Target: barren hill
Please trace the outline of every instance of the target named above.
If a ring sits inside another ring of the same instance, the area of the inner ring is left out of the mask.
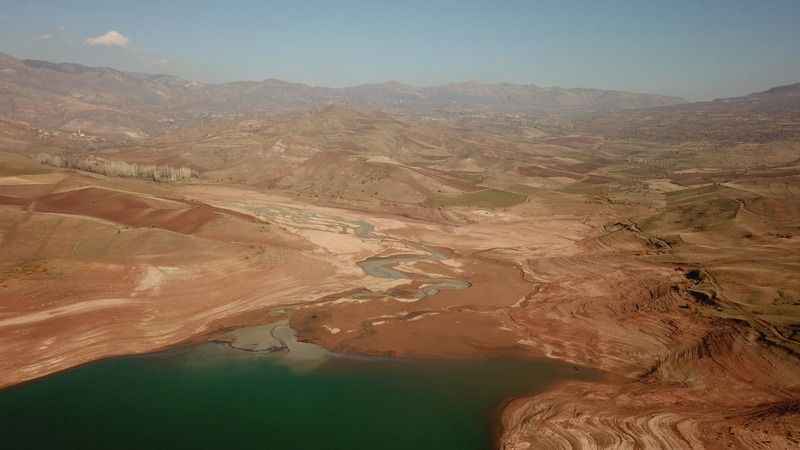
[[[272,81],[206,86],[116,71],[5,58],[3,68],[25,72],[30,80],[2,81],[14,120],[0,119],[0,386],[11,385],[106,356],[150,351],[190,340],[206,340],[232,328],[286,319],[301,339],[340,353],[417,357],[548,357],[606,372],[601,380],[563,382],[503,406],[500,449],[559,448],[797,448],[800,438],[800,134],[795,134],[797,86],[782,87],[736,99],[608,113],[577,121],[503,113],[504,108],[534,103],[563,111],[580,104],[602,109],[604,93],[557,90],[539,98],[540,88],[469,83],[420,90],[396,83],[335,90]],[[132,133],[162,114],[190,115],[207,109],[250,112],[163,124],[137,139],[107,140],[34,127],[20,119],[86,124],[108,128],[107,116],[136,121]],[[116,164],[138,175],[141,167],[187,168],[189,176],[159,178],[96,170]],[[447,103],[453,97],[465,115],[408,114]],[[62,154],[79,163],[59,166]],[[277,108],[268,115],[253,112],[265,106]],[[622,94],[607,94],[611,104]]]
[[[284,112],[335,103],[410,113],[429,113],[441,110],[452,111],[523,112],[608,111],[666,105],[682,102],[679,98],[625,92],[585,89],[543,88],[533,85],[496,84],[469,82],[430,87],[417,87],[391,82],[342,88],[318,87],[272,79],[214,84],[192,82],[168,75],[131,73],[108,68],[83,66],[78,64],[16,59],[7,55],[0,55],[0,117],[26,121],[36,126],[135,137],[156,134],[201,116]]]
[[[613,136],[673,142],[696,140],[706,140],[732,142],[767,142],[800,137],[800,83],[795,83],[744,96],[710,101],[667,106],[643,110],[619,111],[593,115],[577,122],[578,128],[585,131]]]

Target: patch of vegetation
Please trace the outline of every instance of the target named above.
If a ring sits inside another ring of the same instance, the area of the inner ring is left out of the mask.
[[[47,153],[42,153],[36,156],[38,163],[55,167],[76,169],[109,176],[133,177],[146,179],[161,182],[173,182],[190,180],[199,177],[199,172],[186,167],[175,167],[160,165],[129,163],[124,161],[108,160],[91,155],[87,156],[59,154],[52,155]]]
[[[494,189],[486,189],[480,191],[463,193],[458,195],[435,194],[427,200],[426,205],[432,207],[456,207],[460,206],[465,207],[490,208],[501,208],[513,206],[525,202],[528,196],[522,194]]]

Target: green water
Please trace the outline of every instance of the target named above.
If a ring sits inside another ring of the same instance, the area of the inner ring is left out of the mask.
[[[332,358],[316,367],[292,367],[278,357],[232,350],[220,345],[210,344],[144,356],[109,359],[0,391],[0,446],[7,449],[234,449],[419,449],[489,449],[492,445],[492,420],[500,403],[510,396],[541,390],[558,379],[583,377],[585,372],[548,361],[468,361],[451,362]]]

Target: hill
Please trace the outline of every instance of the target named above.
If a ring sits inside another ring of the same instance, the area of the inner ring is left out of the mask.
[[[0,53],[0,117],[28,122],[33,126],[139,138],[160,133],[200,118],[212,116],[295,111],[333,103],[405,113],[432,113],[438,111],[520,112],[524,113],[613,111],[631,108],[640,108],[680,103],[681,99],[656,95],[589,89],[544,88],[533,85],[497,84],[469,82],[429,87],[417,87],[394,82],[339,88],[318,87],[272,79],[214,84],[203,84],[168,75],[132,73],[103,67],[90,67],[78,64],[19,59]]]
[[[601,114],[594,114],[577,121],[577,128],[583,131],[616,137],[633,138],[666,142],[682,142],[694,140],[705,140],[727,142],[769,142],[800,137],[800,83],[795,83],[744,96],[710,101],[667,106],[643,110],[620,111]]]

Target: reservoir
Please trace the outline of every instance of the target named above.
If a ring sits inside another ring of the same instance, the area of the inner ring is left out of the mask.
[[[416,361],[328,356],[311,364],[307,361],[293,362],[283,354],[236,350],[216,342],[151,354],[107,359],[0,391],[1,432],[4,449],[219,449],[300,450],[305,449],[356,450],[360,449],[481,450],[492,448],[493,423],[504,400],[520,395],[542,391],[559,380],[591,377],[586,370],[547,360],[527,360]]]

